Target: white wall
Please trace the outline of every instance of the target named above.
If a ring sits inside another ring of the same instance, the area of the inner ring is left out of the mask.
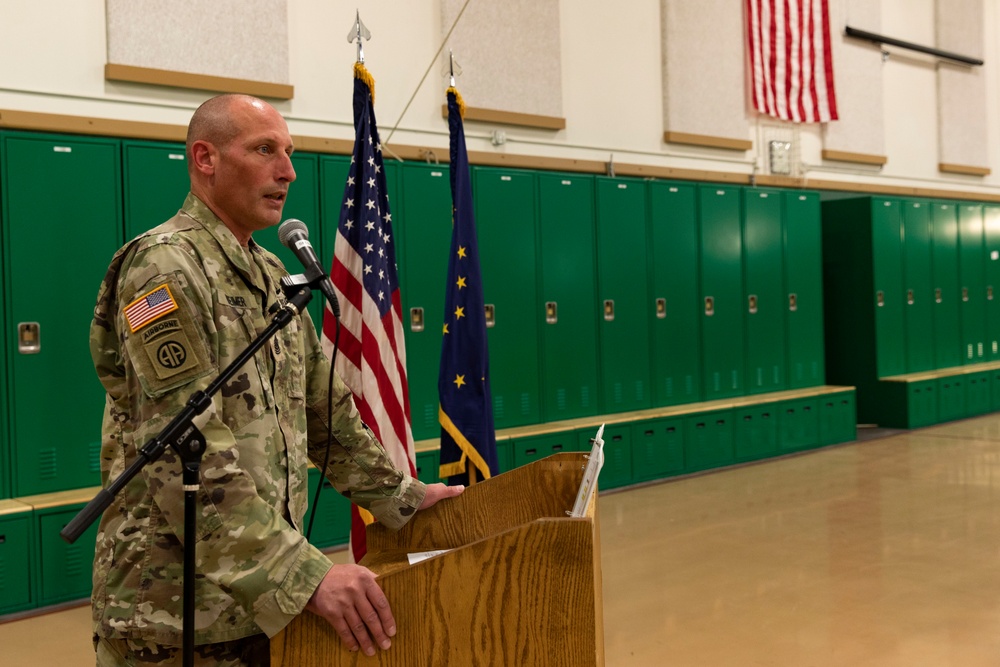
[[[470,150],[606,161],[613,152],[615,162],[745,173],[766,162],[766,155],[664,144],[660,16],[660,0],[563,0],[560,4],[562,53],[563,108],[567,129],[556,132],[470,123],[467,129]],[[439,1],[290,0],[288,15],[291,82],[295,87],[295,99],[276,105],[288,116],[293,134],[351,139],[351,71],[356,48],[345,39],[357,8],[374,37],[365,47],[367,65],[376,79],[376,115],[385,141],[428,67],[432,69],[389,144],[436,147],[446,152],[448,130],[440,112],[446,82],[442,61],[430,63],[442,40]],[[207,96],[203,93],[106,82],[102,76],[106,58],[105,5],[99,0],[0,0],[0,110],[17,110],[185,125],[194,107]],[[937,169],[939,160],[935,65],[933,59],[896,50],[883,66],[886,165],[881,169],[823,162],[819,127],[801,126],[799,156],[808,177],[1000,194],[1000,91],[996,63],[1000,33],[999,0],[985,0],[984,73],[987,80],[988,153],[993,174],[983,178],[940,174]],[[934,0],[881,0],[881,32],[892,37],[934,45]],[[488,139],[493,129],[504,129],[509,143],[494,148]],[[758,140],[769,122],[752,120],[751,140]],[[731,0],[733,11],[742,12],[743,0]],[[464,78],[477,76],[467,69]]]

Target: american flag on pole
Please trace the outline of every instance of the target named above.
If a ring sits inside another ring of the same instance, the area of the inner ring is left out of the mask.
[[[381,149],[373,106],[374,81],[363,64],[356,62],[353,99],[356,139],[339,219],[331,277],[342,308],[340,350],[336,363],[336,370],[353,393],[361,418],[371,429],[398,468],[416,476],[413,438],[411,428],[400,295],[394,248],[395,242],[391,221]],[[365,523],[357,506],[352,505],[351,546],[356,562],[366,553]],[[335,334],[335,320],[328,308],[324,315],[323,340],[325,349],[331,350]]]
[[[753,107],[759,112],[790,122],[827,122],[838,118],[834,81],[830,36],[828,0],[746,0],[746,18],[748,37],[748,64],[750,69]]]

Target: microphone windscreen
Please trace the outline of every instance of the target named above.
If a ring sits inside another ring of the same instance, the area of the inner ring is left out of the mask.
[[[288,248],[292,242],[292,237],[298,231],[304,238],[308,239],[308,230],[305,224],[298,219],[290,218],[285,221],[279,226],[278,233],[278,241]]]

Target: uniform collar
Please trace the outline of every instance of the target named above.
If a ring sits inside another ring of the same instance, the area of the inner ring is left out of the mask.
[[[250,265],[249,253],[257,243],[251,238],[247,248],[242,247],[233,233],[217,215],[201,200],[194,194],[189,192],[185,200],[182,211],[200,223],[217,242],[230,263],[252,284],[263,291],[267,291],[263,285],[257,284],[260,280],[254,280],[255,274],[259,274]]]

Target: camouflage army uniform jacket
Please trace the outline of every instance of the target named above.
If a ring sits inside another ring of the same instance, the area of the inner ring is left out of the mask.
[[[212,406],[196,420],[208,442],[201,469],[196,550],[197,567],[195,638],[197,644],[227,641],[263,632],[272,637],[303,609],[332,563],[303,537],[301,527],[307,504],[307,457],[321,467],[325,448],[329,365],[307,312],[276,334],[213,398]],[[205,388],[271,321],[266,309],[283,299],[278,281],[286,272],[277,258],[253,242],[242,248],[227,227],[197,198],[189,194],[181,211],[169,221],[134,240],[117,253],[101,287],[91,331],[91,355],[107,396],[103,422],[102,475],[105,486],[135,460],[136,452],[178,413],[194,391]],[[175,646],[182,644],[183,497],[180,460],[169,446],[161,457],[134,477],[103,515],[97,536],[92,599],[95,632],[100,636],[139,639]],[[401,527],[422,501],[426,486],[395,468],[382,448],[359,419],[351,394],[336,376],[332,417],[334,444],[326,474],[336,488],[390,527]]]

